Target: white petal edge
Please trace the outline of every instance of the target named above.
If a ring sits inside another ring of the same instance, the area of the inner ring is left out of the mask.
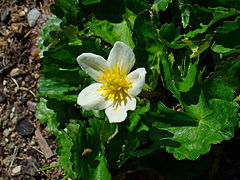
[[[98,55],[96,55],[92,53],[83,53],[77,57],[77,61],[80,66],[82,69],[84,71],[91,77],[96,81],[98,80],[97,76],[102,76],[105,74],[101,71],[107,68],[109,69],[110,68],[110,64],[102,57]]]
[[[135,63],[135,56],[131,48],[124,43],[119,41],[117,41],[114,45],[110,52],[108,59],[108,61],[112,67],[113,69],[116,63],[117,64],[119,68],[120,66],[121,71],[127,74],[128,74],[134,65]]]
[[[132,111],[136,109],[136,99],[133,97],[128,98],[130,97],[128,97],[126,102],[122,101],[120,105],[115,109],[115,106],[111,106],[109,107],[105,110],[105,114],[106,114],[108,118],[110,123],[119,123],[124,121],[127,117],[127,112],[128,110],[132,110]]]
[[[138,95],[142,90],[143,87],[145,83],[145,78],[146,72],[145,68],[139,68],[134,71],[128,74],[126,79],[132,84],[132,87],[128,89],[128,92],[130,96],[134,96],[134,97]]]
[[[107,100],[104,96],[100,95],[102,94],[102,91],[97,91],[101,86],[103,84],[99,83],[95,83],[85,88],[79,93],[78,97],[77,102],[83,109],[88,110],[100,110],[105,109],[112,105],[113,102],[109,100]]]

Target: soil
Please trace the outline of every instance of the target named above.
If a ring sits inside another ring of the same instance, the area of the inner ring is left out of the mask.
[[[41,1],[35,0],[0,0],[1,17],[0,26],[0,180],[11,179],[61,179],[63,176],[63,170],[59,167],[35,173],[35,171],[40,168],[51,166],[58,164],[57,159],[55,138],[53,134],[45,131],[44,126],[35,118],[36,105],[39,100],[37,96],[38,80],[41,75],[41,62],[38,56],[39,51],[36,45],[36,38],[39,34],[39,28],[46,21],[46,16],[50,15],[48,8],[52,1],[48,0]],[[28,12],[34,8],[38,9],[41,14],[35,26],[30,27],[28,23],[27,16]]]

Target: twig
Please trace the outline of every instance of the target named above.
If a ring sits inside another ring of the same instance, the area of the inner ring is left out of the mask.
[[[29,30],[24,36],[24,40],[26,38],[31,34],[32,30]]]
[[[7,104],[3,104],[2,108],[1,106],[0,109],[0,114],[2,112],[6,105]]]
[[[16,80],[15,79],[11,77],[12,80],[16,85],[19,90],[23,90],[28,91],[35,97],[36,97],[36,94],[32,91],[24,87],[20,87]]]
[[[33,146],[32,146],[30,146],[41,154],[44,155],[46,155],[35,147]]]
[[[19,85],[17,81],[13,78],[11,76],[12,81],[13,81],[16,85],[19,90]]]
[[[19,90],[23,90],[28,91],[35,97],[36,97],[36,94],[32,91],[24,87],[20,87]]]
[[[9,172],[13,164],[15,159],[18,152],[18,146],[15,146],[12,159],[8,169],[8,173]]]
[[[27,158],[23,157],[25,158],[20,157],[16,157],[17,160],[25,160]]]
[[[43,168],[38,169],[34,172],[36,173],[39,172],[53,168],[60,167],[61,165],[62,164],[58,164],[56,165],[50,166]]]

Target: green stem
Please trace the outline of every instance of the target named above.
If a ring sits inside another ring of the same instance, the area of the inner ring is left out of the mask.
[[[64,180],[68,179],[69,176],[67,175],[63,177],[62,180]]]
[[[62,164],[57,164],[57,165],[45,167],[46,168],[41,168],[35,171],[35,173],[39,172],[53,168],[60,167],[61,165]]]

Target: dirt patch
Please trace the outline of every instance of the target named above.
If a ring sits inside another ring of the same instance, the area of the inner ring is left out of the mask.
[[[53,1],[11,0],[12,1],[3,0],[0,4],[1,13],[0,32],[0,119],[0,179],[60,179],[63,175],[63,170],[59,167],[35,173],[37,169],[50,166],[55,166],[57,163],[56,144],[54,134],[44,131],[44,126],[35,118],[36,105],[39,100],[37,97],[38,80],[41,75],[41,63],[37,55],[38,50],[35,45],[35,41],[38,33],[39,27],[44,23],[44,19],[46,15],[46,7]],[[35,7],[41,14],[34,26],[30,27],[27,17],[29,12]],[[48,149],[48,154],[46,154],[45,149]]]

